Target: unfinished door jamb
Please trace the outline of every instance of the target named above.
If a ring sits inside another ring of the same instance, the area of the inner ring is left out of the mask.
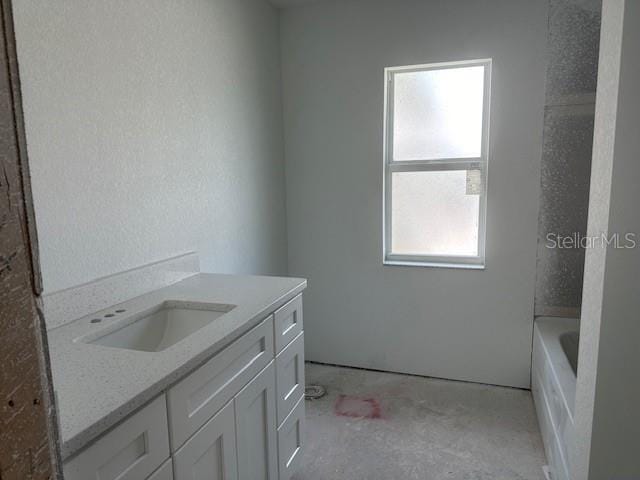
[[[45,328],[40,309],[41,277],[39,267],[37,241],[29,174],[11,4],[11,0],[0,0],[0,254],[0,480],[32,480],[61,479],[57,429]]]

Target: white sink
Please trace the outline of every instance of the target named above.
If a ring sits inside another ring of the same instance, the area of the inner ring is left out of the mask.
[[[107,328],[85,337],[79,340],[85,343],[132,350],[151,352],[158,352],[164,350],[205,327],[232,310],[236,305],[175,301],[171,300],[163,303],[149,310],[127,318]]]

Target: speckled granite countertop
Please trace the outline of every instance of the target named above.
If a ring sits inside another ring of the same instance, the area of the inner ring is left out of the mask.
[[[49,345],[54,387],[56,393],[63,459],[68,458],[124,418],[200,365],[264,319],[269,314],[306,288],[306,280],[295,278],[209,274],[198,274],[173,285],[130,300],[49,331]],[[145,352],[107,347],[74,341],[130,316],[160,304],[167,300],[173,300],[233,304],[236,308],[190,336],[161,352]],[[90,319],[101,317],[118,309],[127,311],[110,318],[105,318],[99,323],[90,323]]]

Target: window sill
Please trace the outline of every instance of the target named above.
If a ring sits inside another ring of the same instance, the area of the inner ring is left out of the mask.
[[[481,270],[485,270],[485,264],[457,263],[441,262],[419,261],[397,260],[384,260],[382,265],[386,266],[419,267],[439,268],[454,269]]]

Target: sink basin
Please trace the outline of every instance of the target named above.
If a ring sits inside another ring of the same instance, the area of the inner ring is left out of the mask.
[[[174,301],[166,301],[156,307],[128,318],[96,333],[81,339],[85,343],[125,349],[152,352],[158,352],[166,349],[210,324],[235,308],[235,305]]]

